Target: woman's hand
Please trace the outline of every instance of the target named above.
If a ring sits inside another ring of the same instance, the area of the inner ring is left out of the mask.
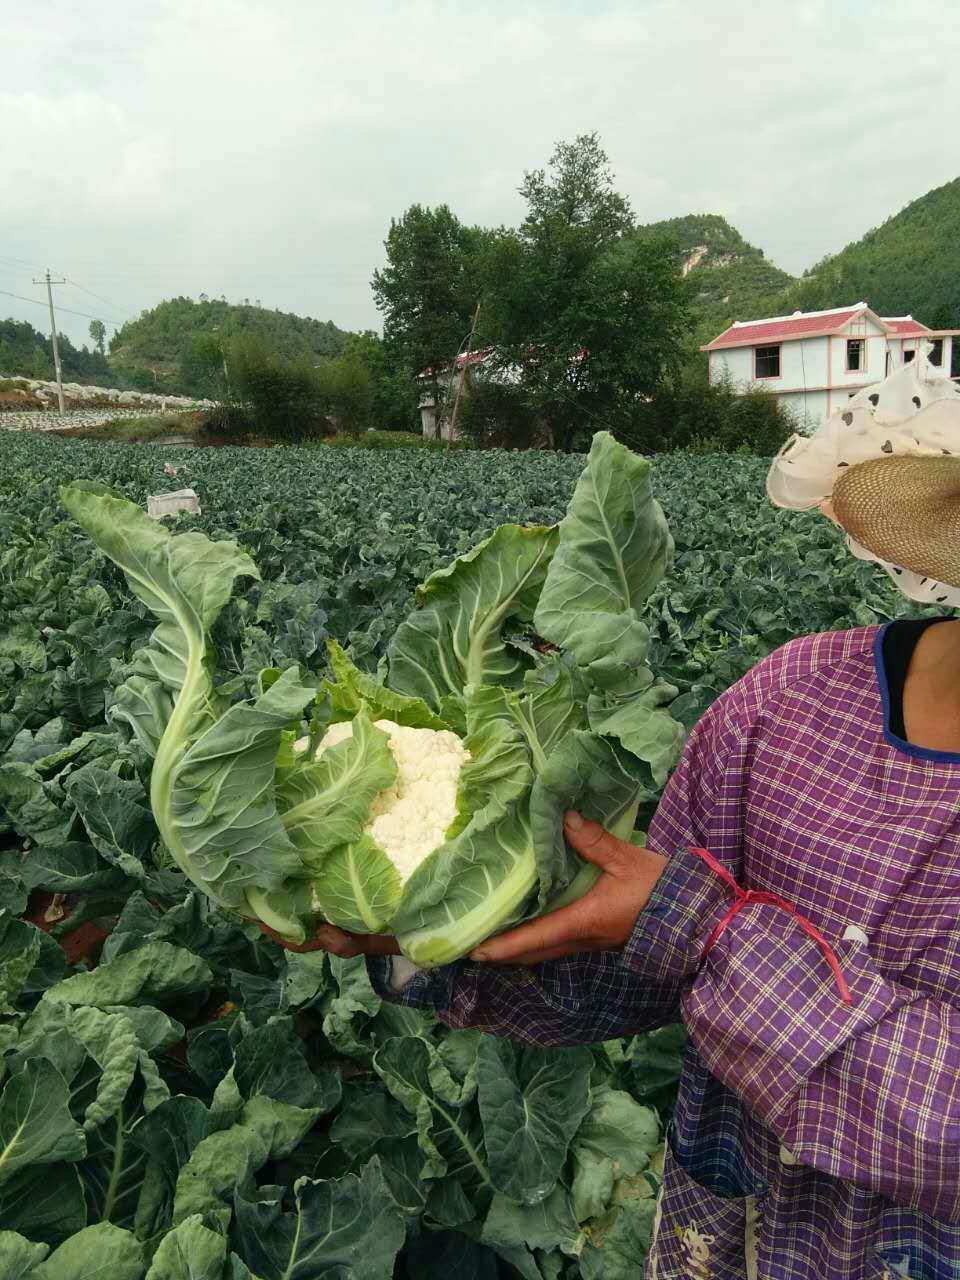
[[[471,960],[495,964],[534,965],[579,952],[621,949],[629,938],[639,914],[646,905],[667,860],[654,852],[618,839],[596,824],[571,811],[566,815],[564,827],[566,838],[582,857],[598,866],[602,873],[595,885],[577,902],[486,941],[471,953]]]
[[[263,933],[286,949],[299,953],[322,950],[343,959],[352,958],[361,955],[400,955],[400,950],[396,938],[386,935],[349,933],[328,924],[321,925],[311,939],[301,944],[293,944],[261,922],[257,922]]]
[[[572,812],[567,814],[564,827],[566,837],[580,855],[602,869],[597,883],[577,902],[484,942],[470,954],[472,960],[494,964],[533,965],[579,952],[619,949],[626,943],[667,861],[657,854],[612,836],[601,827]],[[283,947],[299,953],[322,950],[344,959],[362,955],[401,955],[396,938],[386,935],[348,933],[328,924],[321,925],[311,940],[294,945],[260,922],[260,930]]]

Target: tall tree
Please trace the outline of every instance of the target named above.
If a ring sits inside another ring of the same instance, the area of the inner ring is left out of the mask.
[[[396,355],[376,332],[368,330],[348,335],[343,354],[355,354],[369,370],[373,382],[372,411],[373,425],[381,429],[410,431],[419,429],[418,398],[416,385],[407,368],[399,362]]]
[[[625,429],[638,404],[655,389],[664,373],[678,362],[682,337],[687,327],[686,292],[671,245],[663,239],[637,236],[629,201],[615,190],[609,161],[595,134],[586,134],[556,147],[547,170],[527,172],[520,190],[527,202],[527,215],[517,232],[500,231],[488,258],[488,321],[496,331],[496,363],[516,381],[519,392],[550,434],[556,447],[570,449],[579,431],[591,433],[603,427]]]
[[[90,321],[89,332],[101,356],[105,355],[105,347],[106,329],[104,323],[98,319]]]
[[[415,203],[398,219],[392,220],[385,243],[387,266],[374,272],[372,285],[375,302],[384,317],[384,342],[391,353],[414,376],[429,368],[439,425],[442,406],[440,373],[448,366],[468,334],[480,284],[482,254],[488,236],[482,229],[466,227],[445,204],[432,209]]]
[[[541,241],[552,227],[581,230],[586,242],[597,248],[634,230],[636,225],[629,199],[616,191],[610,163],[596,132],[580,135],[572,142],[557,142],[548,167],[527,171],[519,191],[527,203],[527,213],[520,231],[521,237],[534,241]]]

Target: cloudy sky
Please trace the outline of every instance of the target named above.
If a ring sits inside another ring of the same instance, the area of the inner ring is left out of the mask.
[[[72,281],[56,291],[62,306],[116,323],[169,295],[207,292],[333,320],[347,329],[378,325],[368,285],[390,220],[413,202],[448,203],[466,222],[517,222],[521,173],[546,162],[555,141],[598,130],[619,182],[643,222],[691,212],[720,212],[785,269],[798,272],[960,171],[956,124],[960,85],[960,6],[953,0],[542,0],[467,4],[450,0],[128,0],[123,4],[75,0],[0,0],[0,291],[0,312],[46,327],[45,310],[7,294],[42,299],[32,277],[48,264]],[[62,325],[75,341],[85,339],[88,319],[63,312]]]

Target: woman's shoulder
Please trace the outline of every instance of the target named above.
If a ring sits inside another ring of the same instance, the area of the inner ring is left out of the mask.
[[[771,705],[792,694],[808,694],[814,687],[821,694],[839,698],[860,693],[874,681],[874,649],[880,627],[875,625],[813,634],[795,638],[774,650],[756,664],[718,699],[726,715],[744,729]]]

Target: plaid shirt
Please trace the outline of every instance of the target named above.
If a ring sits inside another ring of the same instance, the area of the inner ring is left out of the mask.
[[[392,991],[383,962],[370,962],[376,986],[387,997],[432,1008],[447,1022],[546,1046],[596,1042],[662,1025],[681,1014],[691,1040],[668,1144],[663,1188],[647,1277],[707,1280],[865,1280],[904,1276],[920,1280],[960,1279],[960,755],[915,747],[890,733],[880,627],[802,637],[769,656],[715,702],[693,731],[648,832],[648,844],[671,858],[625,949],[550,962],[533,969],[500,969],[467,963],[415,974],[399,992]],[[772,905],[749,905],[734,918],[704,960],[702,944],[732,902],[729,888],[688,846],[707,847],[743,886],[774,893],[793,903],[831,942],[853,996],[845,1006],[821,949],[786,912]]]

